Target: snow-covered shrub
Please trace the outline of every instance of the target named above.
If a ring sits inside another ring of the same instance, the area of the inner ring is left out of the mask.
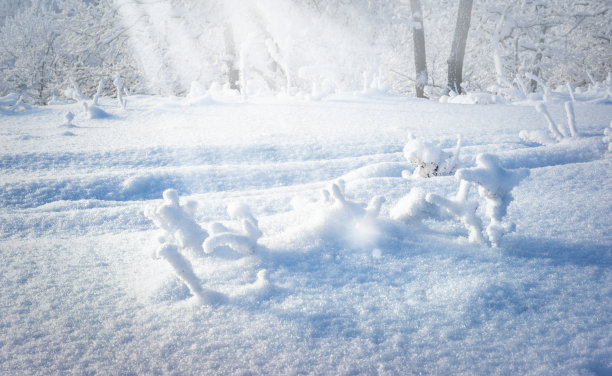
[[[204,256],[202,245],[204,241],[208,236],[208,232],[194,221],[194,211],[198,204],[194,201],[189,201],[182,205],[179,203],[179,196],[176,190],[172,189],[167,189],[163,194],[164,202],[158,206],[153,205],[145,208],[145,215],[155,223],[163,232],[160,242],[174,244],[180,247],[180,251],[185,250],[195,256]]]
[[[610,126],[604,130],[604,133],[605,135],[603,139],[604,142],[608,143],[608,151],[611,152],[612,152],[612,120],[610,123]]]
[[[212,223],[209,227],[210,233],[210,237],[205,240],[203,244],[204,251],[208,254],[213,253],[216,248],[224,246],[232,249],[237,252],[249,255],[253,253],[257,246],[257,241],[263,235],[258,226],[258,222],[252,214],[249,207],[244,204],[229,205],[227,210],[230,217],[234,220],[240,222],[240,229],[233,228],[229,228],[218,222]]]
[[[5,96],[0,97],[0,112],[17,112],[31,109],[32,107],[23,102],[22,97],[15,93],[11,93]]]
[[[448,199],[438,195],[428,193],[426,199],[428,203],[436,205],[439,207],[444,209],[461,220],[468,231],[469,235],[468,236],[469,241],[482,244],[486,243],[482,233],[483,229],[481,219],[475,214],[478,207],[478,202],[472,202],[468,201],[468,196],[470,189],[470,183],[462,179],[459,190],[454,198]]]
[[[418,165],[412,174],[413,176],[430,177],[440,175],[448,175],[453,173],[457,167],[459,154],[461,145],[461,137],[458,138],[456,149],[454,154],[446,152],[437,144],[412,137],[403,148],[404,157],[410,162]],[[405,170],[402,175],[407,178],[409,173]]]
[[[476,159],[476,167],[470,168],[459,169],[455,175],[458,179],[463,180],[477,184],[480,197],[485,199],[486,205],[485,212],[490,221],[486,229],[486,233],[492,245],[497,246],[503,233],[514,229],[514,224],[506,225],[502,224],[503,217],[506,215],[508,206],[513,199],[511,192],[513,188],[529,175],[529,170],[525,169],[508,170],[501,167],[498,156],[488,154],[479,154]]]
[[[519,137],[526,142],[533,142],[544,145],[555,143],[565,139],[580,137],[576,127],[575,114],[573,104],[570,100],[565,103],[565,108],[567,119],[567,129],[558,126],[551,116],[544,102],[538,103],[535,107],[537,111],[543,115],[548,125],[548,134],[542,130],[530,131],[523,130],[519,132]]]
[[[449,215],[460,220],[468,231],[469,242],[487,244],[487,239],[494,246],[498,245],[502,235],[513,230],[514,224],[502,224],[503,218],[506,214],[508,206],[512,200],[511,190],[530,173],[527,169],[509,170],[502,168],[497,157],[489,154],[479,154],[476,159],[477,167],[458,169],[454,176],[460,181],[459,189],[454,198],[446,198],[439,195],[428,193],[419,188],[412,188],[409,194],[400,199],[390,212],[391,219],[402,222],[409,226],[413,226],[425,219],[431,219],[440,221],[449,219]],[[469,193],[472,185],[477,185],[480,198],[485,201],[485,215],[488,220],[488,227],[483,230],[483,221],[478,215],[479,201],[470,200]]]

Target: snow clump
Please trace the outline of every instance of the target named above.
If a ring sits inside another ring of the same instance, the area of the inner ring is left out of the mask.
[[[300,233],[300,237],[331,242],[341,247],[347,247],[351,249],[371,249],[375,247],[381,233],[377,219],[385,199],[381,196],[374,196],[368,204],[355,202],[346,198],[344,180],[337,180],[327,189],[321,190],[322,196],[317,202],[309,205],[293,201],[295,211],[302,212],[305,222],[294,230]]]
[[[439,207],[426,200],[427,196],[427,192],[423,188],[417,187],[413,187],[410,191],[408,195],[402,197],[390,211],[390,215],[391,219],[402,222],[407,225],[416,225],[425,219],[440,218],[442,215]]]
[[[163,192],[164,203],[158,206],[151,205],[145,208],[145,215],[150,219],[163,231],[163,235],[159,238],[161,243],[170,243],[175,244],[195,256],[200,257],[204,255],[202,244],[209,234],[198,224],[194,221],[194,214],[197,204],[195,201],[188,201],[182,206],[179,201],[179,196],[176,190],[169,189]]]
[[[227,210],[230,217],[234,220],[240,222],[240,229],[229,228],[218,222],[212,223],[209,227],[211,236],[205,240],[203,244],[204,252],[211,254],[218,248],[223,246],[228,247],[239,253],[248,255],[253,254],[257,246],[258,239],[263,235],[259,228],[257,219],[252,214],[249,207],[245,204],[235,204],[228,206]]]
[[[439,146],[427,141],[420,140],[411,136],[411,138],[404,147],[403,152],[405,157],[409,162],[418,164],[412,175],[415,176],[425,177],[427,178],[440,175],[449,175],[453,173],[457,167],[461,143],[461,138],[458,137],[456,149],[454,154],[443,151]],[[410,175],[408,171],[404,171],[402,175],[407,178]]]
[[[98,107],[94,105],[90,105],[86,102],[82,102],[83,107],[86,114],[89,119],[101,119],[111,117],[111,115],[105,111]]]

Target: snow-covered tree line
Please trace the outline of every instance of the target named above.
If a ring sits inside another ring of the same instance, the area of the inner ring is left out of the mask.
[[[214,85],[225,85],[249,95],[265,92],[307,93],[316,98],[334,91],[351,90],[389,90],[404,94],[438,95],[451,85],[454,92],[462,89],[454,81],[458,72],[460,84],[468,90],[486,90],[492,87],[524,86],[533,91],[538,85],[533,76],[550,86],[568,83],[577,86],[603,80],[612,68],[612,3],[607,0],[524,0],[513,2],[497,0],[353,0],[249,0],[165,0],[147,1],[125,0],[35,0],[20,2],[0,0],[0,94],[11,92],[26,93],[37,102],[44,103],[70,85],[69,77],[73,77],[85,93],[93,95],[101,79],[106,79],[107,90],[112,89],[112,78],[120,73],[128,89],[141,92],[186,95],[195,85],[206,89]],[[463,68],[458,71],[449,68],[457,43],[458,20],[467,19],[469,23]]]
[[[25,100],[41,104],[46,104],[55,97],[63,95],[63,90],[72,87],[71,79],[77,82],[83,92],[88,95],[96,93],[100,81],[104,81],[102,90],[109,94],[114,91],[113,78],[120,73],[129,86],[137,88],[140,80],[139,68],[135,65],[128,48],[127,26],[120,22],[117,9],[112,0],[85,1],[81,0],[56,0],[52,1],[36,0],[21,2],[2,0],[0,8],[0,81],[0,93],[15,92],[23,96]]]

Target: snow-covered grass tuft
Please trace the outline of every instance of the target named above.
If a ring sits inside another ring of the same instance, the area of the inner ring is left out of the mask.
[[[485,240],[482,233],[483,229],[481,219],[477,216],[476,211],[478,207],[478,202],[468,200],[469,193],[471,184],[465,180],[461,180],[460,186],[456,196],[450,200],[439,195],[429,193],[426,197],[426,201],[443,209],[460,219],[468,231],[468,240],[473,243],[486,244]]]
[[[403,150],[404,156],[410,163],[415,163],[417,166],[412,175],[427,178],[440,175],[449,175],[453,173],[457,167],[459,162],[459,156],[461,145],[461,137],[458,137],[456,149],[454,154],[443,151],[441,147],[431,142],[415,138],[411,135]],[[409,173],[407,171],[403,173],[404,177],[408,177]]]

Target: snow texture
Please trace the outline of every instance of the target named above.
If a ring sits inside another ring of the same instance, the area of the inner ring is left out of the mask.
[[[304,96],[264,97],[250,94],[247,101],[221,87],[196,94],[191,98],[126,95],[131,105],[124,111],[115,97],[100,96],[98,106],[114,117],[89,120],[80,103],[62,103],[16,111],[3,107],[0,116],[0,329],[0,374],[332,374],[459,374],[608,375],[612,369],[612,194],[612,162],[604,136],[612,118],[610,103],[600,100],[602,91],[575,89],[573,107],[579,136],[541,146],[519,139],[519,131],[549,130],[530,99],[503,105],[465,105],[390,96],[367,96],[360,92],[328,95],[315,103]],[[411,174],[402,178],[401,170],[415,167],[402,154],[409,132],[453,156],[459,128],[462,136],[459,171],[426,179]],[[566,89],[551,90],[546,107],[552,119],[565,126],[567,100],[571,100]],[[253,253],[234,250],[230,241],[205,254],[203,243],[224,233],[239,237]],[[74,114],[72,129],[58,128],[69,111]],[[164,1],[150,4],[161,9]]]

